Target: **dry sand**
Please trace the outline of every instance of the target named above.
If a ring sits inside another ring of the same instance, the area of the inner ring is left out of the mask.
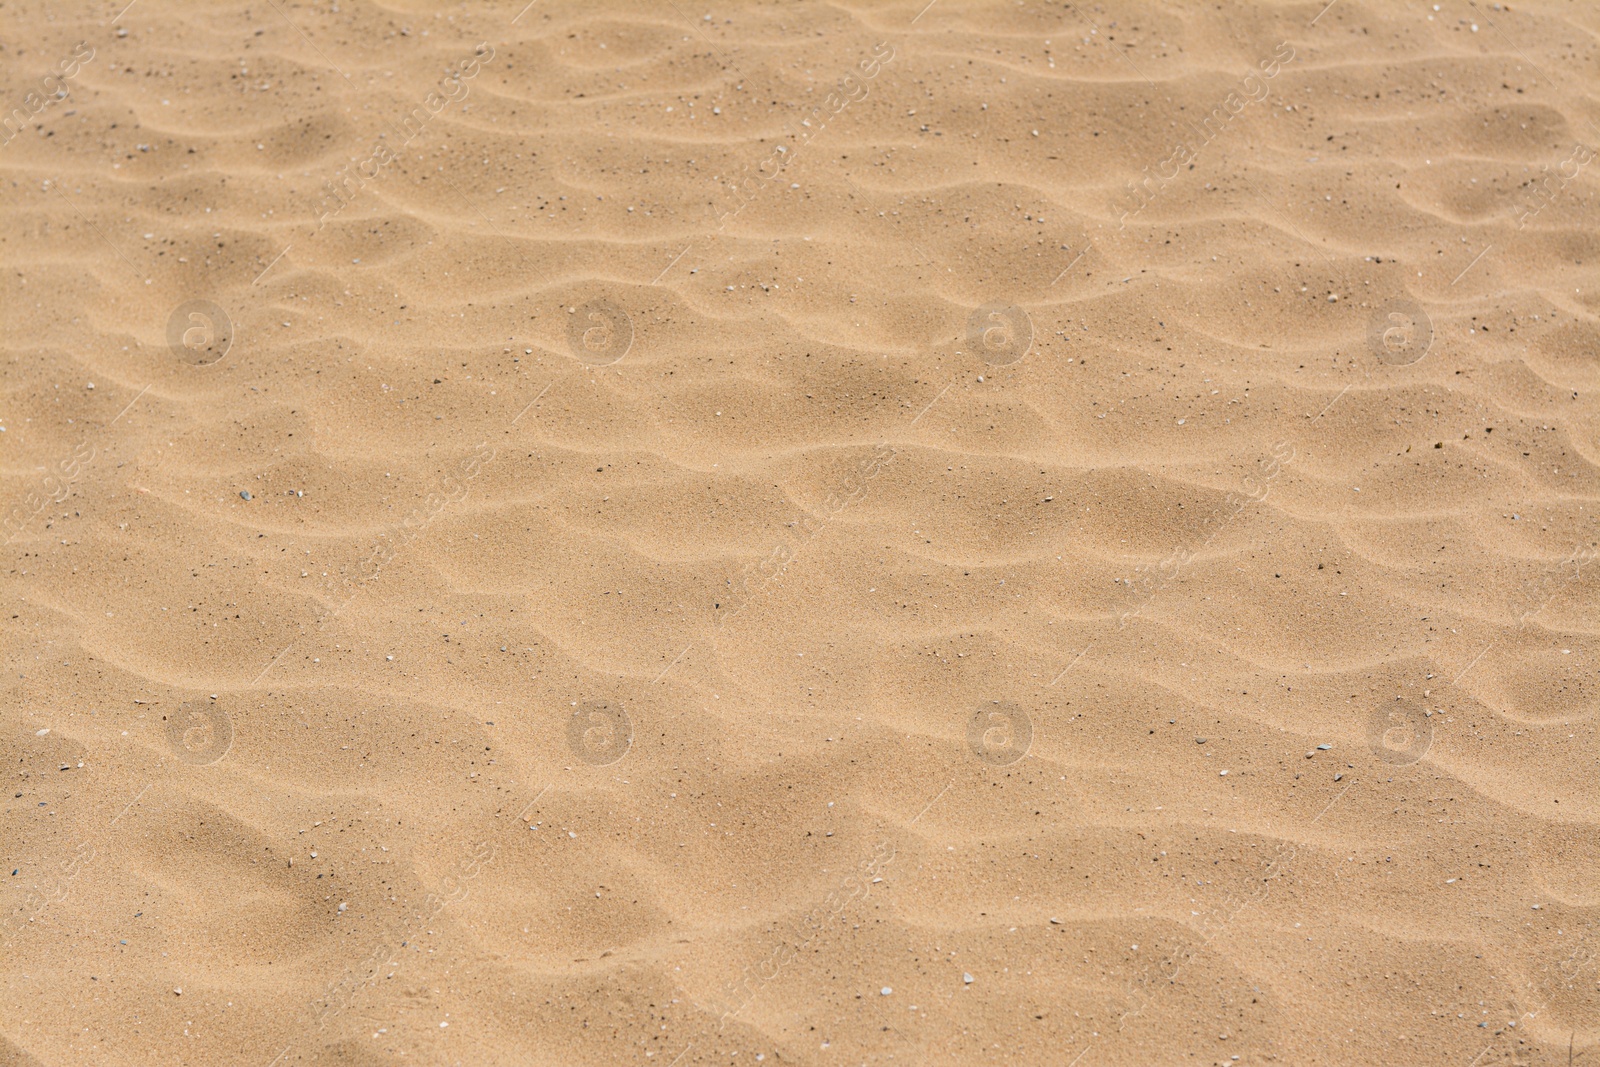
[[[933,4],[421,3],[3,3],[3,525],[5,530],[0,1065],[276,1064],[1582,1064],[1600,1059],[1600,820],[1596,174],[1600,8],[1575,3]]]

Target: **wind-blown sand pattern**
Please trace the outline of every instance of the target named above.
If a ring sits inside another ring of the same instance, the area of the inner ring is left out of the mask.
[[[1598,10],[1577,3],[907,4],[461,3],[20,3],[0,7],[3,215],[4,808],[0,836],[0,1064],[1050,1064],[1580,1064],[1600,1058],[1600,435]]]

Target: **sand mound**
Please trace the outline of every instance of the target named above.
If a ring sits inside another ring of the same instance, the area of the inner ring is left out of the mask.
[[[1596,307],[1596,16],[1574,4],[1069,5],[941,0],[886,5],[472,4],[434,11],[365,3],[55,5],[23,0],[5,18],[3,512],[7,542],[0,1064],[727,1064],[1576,1063],[1600,1044],[1600,877]]]

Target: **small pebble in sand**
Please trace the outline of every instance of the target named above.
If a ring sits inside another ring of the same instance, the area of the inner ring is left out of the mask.
[[[969,973],[963,973],[963,980],[964,984],[971,984],[974,980],[973,976]]]
[[[886,996],[891,995],[893,991],[891,987],[885,986],[880,991],[881,995]]]
[[[252,496],[250,492],[246,490],[247,491],[241,491],[240,494],[241,498],[248,501],[252,499]]]

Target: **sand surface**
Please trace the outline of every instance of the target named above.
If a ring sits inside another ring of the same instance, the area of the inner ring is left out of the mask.
[[[6,543],[0,715],[0,1065],[286,1065],[1579,1064],[1600,1062],[1600,325],[1599,8],[1584,3],[832,3],[255,3],[0,3],[1,495]]]

